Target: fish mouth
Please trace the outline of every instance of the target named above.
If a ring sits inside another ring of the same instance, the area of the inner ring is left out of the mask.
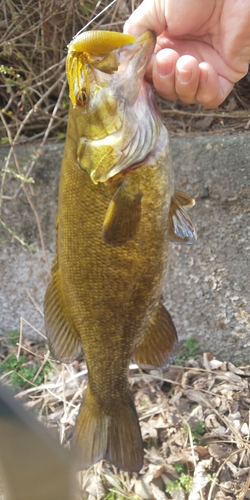
[[[82,72],[86,77],[86,66],[94,64],[95,67],[101,69],[106,66],[107,70],[117,69],[116,64],[115,57],[110,56],[110,50],[112,52],[119,47],[134,42],[135,40],[133,36],[127,34],[107,31],[92,31],[82,33],[75,37],[73,39],[68,46],[68,54],[66,62],[66,70],[69,86],[69,94],[73,107],[75,107],[77,102],[77,97],[81,92],[81,76]],[[112,69],[112,64],[114,65]]]
[[[154,94],[151,85],[146,82],[144,78],[148,63],[155,47],[155,35],[151,32],[146,32],[134,43],[129,46],[120,49],[120,64],[117,72],[115,76],[117,83],[117,91],[131,108],[131,131],[128,135],[128,140],[124,142],[120,150],[119,161],[105,172],[98,168],[91,172],[91,178],[94,183],[100,182],[107,184],[120,181],[125,177],[134,173],[146,162],[148,156],[155,146],[160,132],[160,122]],[[124,138],[126,135],[126,117],[123,122],[123,126]],[[132,126],[132,121],[135,117],[135,127]],[[115,139],[114,135],[110,139],[110,144]]]
[[[77,159],[79,166],[88,172],[94,184],[116,181],[119,175],[123,176],[130,170],[134,170],[139,167],[155,147],[160,131],[161,125],[152,88],[144,79],[147,66],[154,50],[156,37],[153,32],[146,32],[138,39],[130,43],[121,46],[102,57],[95,56],[91,63],[89,58],[81,75],[76,79],[75,84],[84,86],[84,77],[89,87],[87,103],[80,109],[73,109],[76,117],[79,140],[77,154]]]

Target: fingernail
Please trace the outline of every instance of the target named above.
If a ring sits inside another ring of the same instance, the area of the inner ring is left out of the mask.
[[[173,70],[173,64],[172,62],[164,61],[164,65],[162,62],[156,60],[157,68],[158,75],[162,78],[169,76],[172,72]]]
[[[201,72],[200,77],[199,85],[201,86],[205,86],[208,80],[208,72]]]
[[[189,82],[192,75],[192,71],[190,70],[183,70],[179,71],[177,68],[177,77],[178,79],[181,84],[187,84]]]

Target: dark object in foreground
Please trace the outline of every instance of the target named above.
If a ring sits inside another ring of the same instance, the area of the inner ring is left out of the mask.
[[[143,447],[138,419],[129,389],[128,378],[129,362],[133,355],[138,365],[167,367],[175,356],[177,347],[177,334],[171,317],[162,302],[161,293],[167,269],[168,255],[168,240],[178,243],[192,244],[196,238],[194,228],[183,207],[192,206],[195,202],[187,195],[175,191],[169,151],[168,134],[158,114],[152,89],[144,79],[146,68],[155,45],[155,36],[149,31],[135,42],[125,35],[109,32],[92,32],[80,35],[69,46],[67,65],[71,104],[65,149],[60,180],[57,228],[57,253],[52,270],[52,278],[45,297],[45,321],[50,350],[57,359],[66,362],[74,361],[83,347],[88,369],[88,385],[77,421],[75,443],[80,456],[80,464],[84,469],[104,458],[123,470],[139,471],[143,463]]]
[[[72,455],[55,442],[43,426],[32,417],[12,395],[8,390],[0,384],[0,453],[1,471],[3,474],[3,483],[6,490],[6,499],[11,500],[73,500],[73,466]]]

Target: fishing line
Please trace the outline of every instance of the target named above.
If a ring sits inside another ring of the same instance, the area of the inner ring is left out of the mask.
[[[109,8],[115,3],[116,3],[117,0],[114,0],[108,5],[99,13],[83,27],[73,38],[73,40],[81,33],[92,23],[99,17]]]

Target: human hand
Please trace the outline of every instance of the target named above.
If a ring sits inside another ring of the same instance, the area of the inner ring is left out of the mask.
[[[234,84],[247,74],[250,60],[250,0],[144,0],[125,23],[124,31],[137,37],[149,29],[156,33],[157,39],[155,50],[148,68],[146,78],[152,81],[157,92],[163,97],[170,100],[180,99],[186,103],[193,103],[198,102],[207,108],[214,108],[223,102],[233,88]]]

